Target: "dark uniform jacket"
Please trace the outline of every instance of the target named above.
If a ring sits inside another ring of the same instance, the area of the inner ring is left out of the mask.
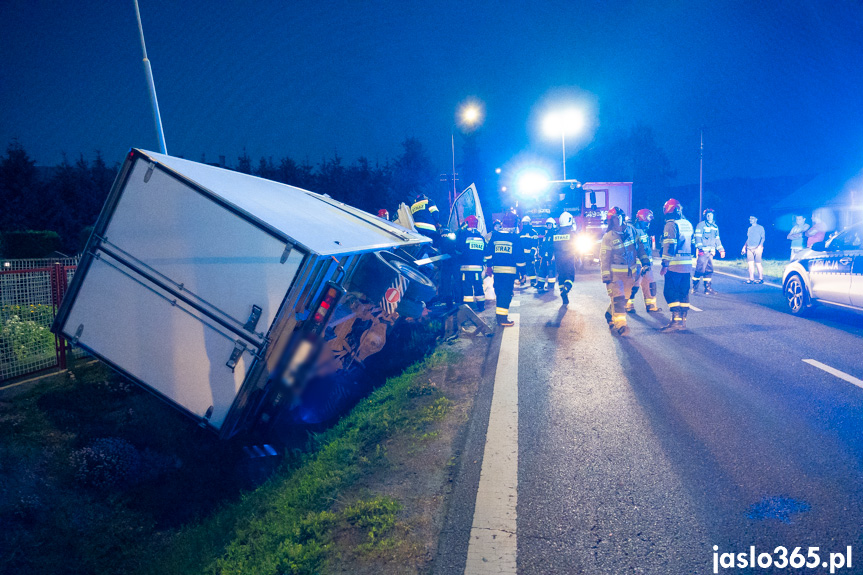
[[[439,224],[439,212],[437,207],[434,202],[425,195],[420,195],[410,209],[417,229],[433,232],[436,232]]]
[[[486,245],[486,241],[480,232],[474,228],[465,228],[459,230],[457,237],[457,253],[459,257],[460,267],[460,271],[476,271],[481,272],[483,268]]]
[[[570,260],[574,260],[578,255],[576,243],[576,230],[575,226],[566,226],[554,230],[552,234],[552,249],[555,259],[559,261],[565,259]]]
[[[537,230],[531,225],[529,224],[524,226],[520,234],[521,241],[525,256],[525,261],[532,261],[536,254],[539,236]]]
[[[498,231],[494,231],[486,246],[485,255],[485,264],[492,267],[492,271],[496,274],[518,274],[518,268],[522,268],[525,266],[524,259],[524,253],[519,236],[514,233],[510,233]]]

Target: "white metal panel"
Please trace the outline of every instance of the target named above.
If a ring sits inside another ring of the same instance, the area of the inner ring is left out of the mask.
[[[299,188],[237,172],[148,151],[141,151],[148,156],[292,238],[316,253],[326,255],[376,250],[408,244],[425,243],[430,241],[423,236],[358,209]]]
[[[298,269],[304,254],[294,248],[285,264],[280,262],[287,244],[168,174],[155,169],[145,184],[147,163],[138,161],[129,178],[105,232],[106,239],[171,280],[233,318],[242,325],[246,323],[254,305],[261,307],[262,313],[256,330],[264,333],[272,323]]]
[[[173,305],[152,290],[106,263],[110,258],[102,253],[102,259],[94,259],[69,313],[64,329],[69,338],[74,337],[79,326],[83,326],[78,342],[92,350],[112,364],[199,417],[203,417],[212,405],[213,411],[209,421],[216,429],[220,428],[241,386],[252,361],[251,355],[244,351],[233,372],[226,365],[235,346],[230,333],[215,329],[185,311],[182,304]]]

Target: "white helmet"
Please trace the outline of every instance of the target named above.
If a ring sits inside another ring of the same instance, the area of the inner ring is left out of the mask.
[[[531,218],[527,215],[523,217],[521,221],[523,223],[529,223],[531,222]]]
[[[559,219],[559,225],[562,227],[572,226],[574,221],[572,215],[568,212],[563,212]]]
[[[550,225],[548,224],[554,225],[556,222],[554,218],[549,217],[546,221],[546,226]]]

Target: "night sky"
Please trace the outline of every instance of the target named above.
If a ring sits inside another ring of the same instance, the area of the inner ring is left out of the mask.
[[[859,1],[724,2],[559,1],[551,2],[326,2],[139,0],[148,54],[152,64],[169,154],[214,162],[223,154],[232,166],[245,147],[255,164],[262,155],[316,163],[337,153],[349,164],[364,155],[373,162],[395,158],[405,137],[419,138],[439,172],[450,171],[450,133],[458,104],[473,96],[485,104],[485,120],[477,139],[488,166],[504,166],[519,153],[530,151],[560,165],[560,140],[548,139],[538,129],[544,111],[559,100],[575,98],[589,109],[590,129],[580,138],[567,138],[567,151],[574,153],[599,131],[625,129],[642,122],[652,128],[678,174],[675,184],[697,183],[699,127],[705,127],[705,179],[812,174],[853,164],[863,157],[863,6]],[[142,60],[133,0],[60,2],[1,0],[0,15],[0,146],[17,138],[38,165],[58,164],[64,151],[73,162],[82,153],[90,160],[99,149],[109,164],[120,161],[128,147],[158,150]]]

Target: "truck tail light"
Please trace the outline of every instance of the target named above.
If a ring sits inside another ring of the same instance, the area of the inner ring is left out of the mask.
[[[326,324],[334,310],[345,290],[340,286],[332,282],[328,282],[320,302],[312,317],[313,322],[316,330],[320,330]]]

